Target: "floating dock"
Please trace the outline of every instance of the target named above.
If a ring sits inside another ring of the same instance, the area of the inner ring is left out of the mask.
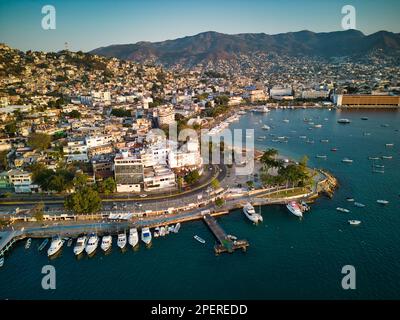
[[[246,251],[249,244],[247,240],[234,240],[228,236],[221,226],[217,223],[216,219],[209,214],[204,214],[203,219],[216,238],[220,242],[214,246],[215,253],[218,254],[226,252],[231,253],[238,249],[243,249],[241,250]]]

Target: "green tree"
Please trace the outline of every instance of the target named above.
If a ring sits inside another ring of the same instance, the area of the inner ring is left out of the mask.
[[[211,186],[214,190],[218,190],[216,189],[220,188],[220,181],[219,183],[218,179],[214,178],[211,182]]]
[[[68,112],[68,116],[75,119],[79,119],[81,118],[81,114],[80,112],[76,110],[72,110],[69,114]]]
[[[12,136],[15,135],[15,134],[17,130],[16,122],[14,121],[10,122],[5,125],[5,131],[7,134]]]
[[[44,203],[42,202],[38,202],[40,203],[36,204],[32,210],[32,215],[37,221],[41,221],[43,220],[44,210]]]
[[[41,151],[45,150],[49,147],[51,142],[51,138],[49,135],[42,133],[32,133],[28,138],[28,145],[34,149],[40,150]]]
[[[90,187],[83,187],[67,197],[64,203],[66,208],[73,211],[77,214],[89,214],[97,212],[101,209],[101,199],[97,191],[94,190]]]
[[[115,180],[111,177],[108,178],[97,183],[97,188],[98,192],[103,193],[107,195],[111,193],[115,192],[116,186]]]
[[[221,198],[216,198],[215,200],[215,204],[218,208],[219,207],[223,206],[224,202],[225,201]]]
[[[190,172],[184,177],[185,182],[190,185],[195,183],[196,182],[200,179],[200,175],[198,171],[199,170],[194,170]]]

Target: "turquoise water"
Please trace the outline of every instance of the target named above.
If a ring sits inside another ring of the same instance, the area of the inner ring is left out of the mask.
[[[117,249],[115,237],[112,253],[106,256],[100,251],[91,259],[84,257],[78,261],[73,255],[72,248],[65,247],[60,257],[54,260],[48,260],[46,253],[37,251],[40,240],[34,240],[29,250],[24,249],[24,243],[17,244],[7,257],[5,265],[0,270],[0,298],[21,299],[87,299],[91,298],[108,299],[333,299],[398,299],[400,284],[400,197],[400,156],[399,152],[400,144],[400,115],[396,112],[340,112],[324,110],[276,110],[267,115],[245,115],[232,128],[256,128],[256,136],[267,135],[267,141],[255,142],[258,148],[275,147],[285,155],[299,159],[304,153],[309,156],[311,165],[328,169],[338,177],[340,186],[333,199],[321,198],[312,206],[312,211],[301,220],[289,214],[285,208],[279,206],[263,207],[264,225],[252,226],[239,211],[218,219],[227,232],[249,240],[250,247],[247,253],[238,252],[228,255],[215,256],[213,252],[214,238],[201,221],[183,224],[179,233],[153,240],[153,246],[149,250],[142,246],[137,251],[129,250],[123,254]],[[46,291],[41,288],[41,267],[47,264],[55,265],[57,275],[56,290]],[[357,290],[346,290],[341,289],[341,270],[344,265],[354,265],[357,273]],[[385,174],[372,173],[369,156],[393,154],[393,159],[381,161],[385,166]],[[279,136],[289,136],[288,143],[272,142],[268,132],[261,130],[260,120],[275,127],[270,132]],[[303,122],[303,117],[312,118],[315,123],[324,125],[319,129],[308,130],[309,125]],[[357,208],[345,200],[349,196],[365,204],[366,208]],[[347,224],[347,219],[357,219],[362,221],[362,225],[355,227]],[[353,122],[349,125],[338,125],[337,118],[349,118]],[[196,233],[207,241],[204,246],[192,238]],[[299,138],[302,134],[314,139],[315,143],[310,144]],[[381,206],[376,203],[377,198],[391,201],[388,206]],[[335,211],[338,205],[352,210],[347,214]],[[353,159],[354,164],[345,164],[340,161],[346,157]],[[328,160],[315,159],[316,154],[327,154]],[[385,143],[395,143],[393,148],[386,148]],[[319,139],[329,139],[329,143],[321,143]],[[361,121],[362,116],[370,117],[368,121]],[[339,148],[336,153],[329,150],[334,147]],[[288,124],[282,119],[290,119]],[[390,124],[386,128],[380,124]]]

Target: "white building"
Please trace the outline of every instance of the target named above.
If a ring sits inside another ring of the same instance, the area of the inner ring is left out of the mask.
[[[100,146],[110,144],[113,142],[114,142],[114,137],[111,135],[101,135],[97,136],[89,136],[85,138],[85,140],[87,148],[91,148]]]
[[[9,172],[8,170],[8,175],[10,183],[14,186],[16,194],[17,193],[29,193],[31,192],[31,188],[32,180],[31,173],[22,171],[23,170],[10,170]]]
[[[157,166],[146,168],[144,170],[144,191],[152,191],[156,190],[165,189],[175,188],[177,184],[176,185],[175,175],[173,171],[166,166],[157,165]]]
[[[158,108],[158,120],[159,126],[169,125],[175,121],[175,115],[174,108],[170,106],[161,106],[159,107]]]

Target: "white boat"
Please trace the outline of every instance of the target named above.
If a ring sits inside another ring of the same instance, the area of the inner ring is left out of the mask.
[[[32,239],[30,238],[26,241],[25,248],[25,249],[29,249],[31,245]]]
[[[387,160],[393,159],[393,156],[382,156],[382,159],[389,159]]]
[[[361,221],[357,220],[348,220],[349,224],[352,225],[357,225],[361,224]]]
[[[161,228],[160,226],[160,231],[159,235],[161,236],[165,236],[166,232],[165,234],[165,228],[163,225]]]
[[[365,205],[361,203],[357,202],[354,202],[354,206],[361,208],[365,207]]]
[[[327,143],[330,141],[327,139],[321,139],[320,142],[323,143]]]
[[[178,233],[180,229],[181,225],[179,222],[175,225],[174,232],[174,233]]]
[[[296,201],[290,201],[286,206],[289,211],[293,214],[299,217],[303,217],[303,214],[301,209],[299,205]]]
[[[389,203],[389,201],[385,200],[377,200],[377,203],[384,205],[390,204]]]
[[[321,124],[317,124],[313,126],[316,128],[322,128],[322,125]]]
[[[80,255],[83,251],[85,248],[87,243],[87,239],[89,239],[85,236],[83,236],[78,238],[75,246],[73,250],[74,254],[76,255]]]
[[[47,252],[47,254],[49,257],[55,255],[62,247],[64,243],[64,241],[58,236],[57,236],[52,239],[51,244]]]
[[[119,234],[118,233],[117,246],[122,249],[126,246],[127,240],[126,233],[124,232]]]
[[[174,227],[173,225],[172,225],[168,227],[168,231],[169,233],[173,233],[175,228]]]
[[[384,146],[388,147],[392,147],[395,145],[392,143],[388,143]]]
[[[380,160],[380,158],[378,157],[373,157],[371,156],[367,158],[370,160]]]
[[[129,234],[129,244],[133,247],[134,247],[138,244],[139,240],[139,238],[137,228],[131,228]]]
[[[143,229],[142,227],[141,234],[141,240],[147,245],[149,245],[151,243],[152,237],[150,230],[148,227],[144,227]]]
[[[243,211],[244,213],[248,219],[256,224],[260,222],[263,222],[263,219],[261,215],[255,212],[254,207],[249,203],[248,203],[244,206]]]
[[[270,126],[269,126],[265,124],[262,126],[263,131],[264,130],[270,130],[271,129]]]
[[[346,163],[353,163],[353,160],[348,158],[345,158],[341,160],[343,161],[341,162]]]
[[[291,121],[288,119],[284,119],[283,122],[288,123]]]
[[[327,155],[316,155],[316,158],[325,159],[327,159]]]
[[[98,245],[99,239],[97,235],[93,233],[89,235],[89,238],[86,245],[85,250],[86,252],[89,256],[93,254],[96,250]]]
[[[4,264],[4,257],[1,257],[0,260],[0,266],[1,268]]]
[[[349,124],[352,122],[348,119],[339,119],[337,122],[341,124]]]
[[[336,210],[342,212],[346,213],[350,213],[350,210],[344,208],[338,207],[337,206]]]
[[[197,235],[196,236],[195,234],[194,239],[203,244],[206,242],[206,241]]]
[[[102,237],[101,248],[105,253],[107,251],[111,248],[112,244],[112,237],[111,235],[107,235]]]

